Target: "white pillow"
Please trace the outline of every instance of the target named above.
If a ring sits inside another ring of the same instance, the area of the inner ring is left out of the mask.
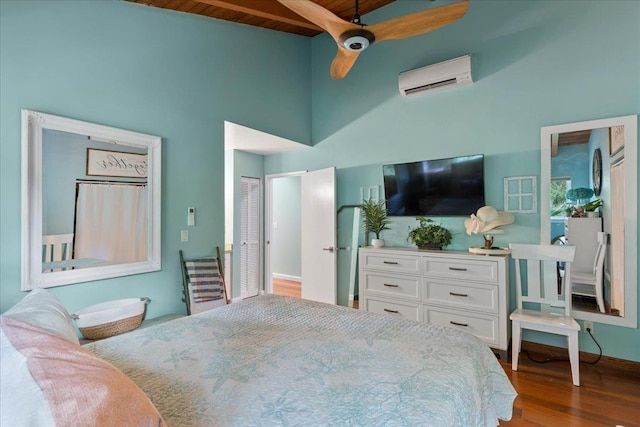
[[[61,301],[51,292],[42,288],[36,288],[3,315],[29,324],[44,329],[60,336],[71,342],[79,345],[79,340],[71,318]]]
[[[0,392],[0,425],[15,427],[52,427],[56,426],[109,427],[135,426],[140,427],[167,427],[158,411],[140,388],[129,378],[115,367],[79,345],[73,344],[56,334],[3,315],[0,319],[0,347],[2,354]]]

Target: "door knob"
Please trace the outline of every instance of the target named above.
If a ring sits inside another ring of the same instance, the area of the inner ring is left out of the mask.
[[[331,247],[321,249],[324,251],[327,251],[331,253],[332,253],[336,250],[335,249],[333,246],[329,246]]]

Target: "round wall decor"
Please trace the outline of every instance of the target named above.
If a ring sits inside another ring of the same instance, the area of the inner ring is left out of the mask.
[[[600,196],[601,191],[602,177],[601,171],[602,167],[602,162],[601,151],[598,147],[594,151],[592,167],[592,174],[593,188],[595,196]]]

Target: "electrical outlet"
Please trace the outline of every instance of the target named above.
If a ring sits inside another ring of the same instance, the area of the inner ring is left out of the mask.
[[[591,333],[594,333],[594,325],[592,321],[584,321],[584,331],[587,332],[587,330],[590,330]]]

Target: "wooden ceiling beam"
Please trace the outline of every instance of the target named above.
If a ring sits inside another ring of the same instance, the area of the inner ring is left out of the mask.
[[[197,2],[213,6],[247,14],[296,26],[323,32],[323,29],[308,21],[293,12],[275,0],[253,0],[249,1],[243,0],[194,0]]]

